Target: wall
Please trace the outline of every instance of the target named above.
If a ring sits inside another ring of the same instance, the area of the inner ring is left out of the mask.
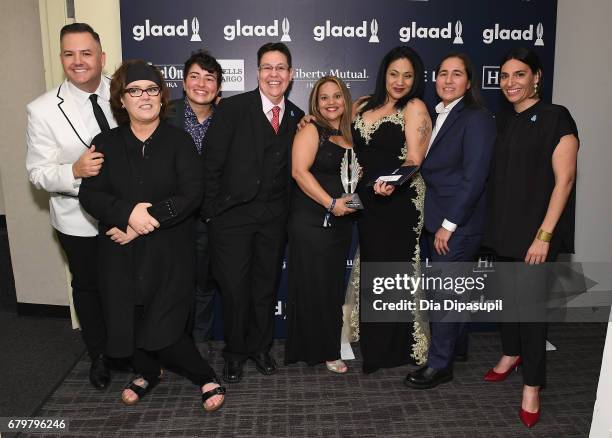
[[[2,134],[0,142],[0,173],[13,267],[18,301],[26,303],[38,303],[68,305],[68,290],[65,267],[55,236],[49,224],[48,197],[46,193],[37,190],[29,183],[25,169],[26,146],[25,141],[26,118],[25,109],[26,104],[45,91],[45,80],[42,62],[41,27],[38,0],[11,0],[2,2],[3,9],[0,15],[0,38],[2,42],[0,71],[3,87],[2,98],[0,102],[0,130]]]

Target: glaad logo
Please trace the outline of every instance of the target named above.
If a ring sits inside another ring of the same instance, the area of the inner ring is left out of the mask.
[[[224,28],[224,38],[229,41],[231,41],[238,37],[279,37],[279,24],[276,18],[271,25],[254,25],[242,24],[241,20],[237,18],[235,24],[226,25]],[[286,17],[282,20],[282,31],[283,33],[281,41],[291,41],[289,33],[290,28],[289,21]]]
[[[495,23],[494,28],[488,28],[483,30],[483,42],[486,44],[490,44],[495,40],[533,41],[534,37],[534,25],[529,25],[528,29],[501,29],[499,23]],[[542,46],[544,45],[543,36],[543,26],[540,21],[536,27],[536,39],[533,45]]]
[[[150,20],[146,19],[144,25],[137,25],[133,26],[133,39],[137,41],[143,41],[145,37],[176,37],[174,36],[183,37],[189,36],[188,27],[188,19],[183,20],[182,24],[176,25],[163,25],[151,24]],[[198,42],[202,41],[199,32],[199,21],[197,17],[193,17],[191,21],[191,31],[192,33],[190,41]]]
[[[285,16],[282,21],[282,30],[283,34],[281,38],[281,42],[291,42],[291,39],[289,34],[290,26],[289,21]]]
[[[348,26],[332,25],[330,20],[326,20],[324,25],[315,26],[313,29],[313,37],[315,41],[322,41],[329,37],[362,38],[366,38],[368,31],[368,23],[365,19],[359,26]],[[376,43],[380,42],[378,35],[378,24],[376,19],[372,19],[369,26],[370,36],[367,42]]]
[[[412,22],[410,26],[399,28],[399,40],[406,43],[412,39],[450,39],[452,36],[452,23],[448,22],[446,26],[442,27],[419,27],[416,22]],[[462,33],[462,23],[458,20],[454,24],[455,37],[453,40],[453,44],[463,44]]]

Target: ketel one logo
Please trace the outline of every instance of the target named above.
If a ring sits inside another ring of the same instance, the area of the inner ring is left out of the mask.
[[[399,28],[399,38],[401,42],[407,42],[413,39],[451,39],[453,35],[452,32],[454,29],[454,35],[453,44],[463,44],[462,35],[463,31],[462,23],[458,19],[453,26],[451,22],[448,22],[446,26],[442,27],[419,27],[416,22],[412,22],[410,26]]]
[[[534,40],[534,26],[532,25],[525,29],[505,29],[500,27],[499,23],[495,23],[494,28],[488,28],[483,30],[483,42],[486,44],[490,44],[496,40],[532,41]],[[536,27],[536,36],[534,44],[536,46],[544,46],[543,35],[544,31],[542,23],[540,21]]]
[[[279,37],[279,20],[275,19],[271,25],[259,25],[243,24],[240,19],[237,19],[234,24],[226,25],[223,30],[225,40],[232,41],[239,37]],[[291,39],[289,34],[290,28],[290,24],[288,18],[284,17],[282,21],[282,36],[280,40],[284,42],[289,42]]]
[[[337,38],[341,37],[348,38],[364,38],[368,37],[368,29],[370,32],[368,42],[373,43],[379,43],[378,32],[378,23],[376,19],[372,19],[369,24],[366,20],[362,21],[361,25],[357,26],[350,26],[332,25],[330,20],[326,20],[324,25],[315,26],[313,29],[313,37],[315,41],[322,41],[327,38],[332,37]]]
[[[188,37],[191,29],[191,36],[190,41],[197,42],[202,41],[199,32],[199,18],[193,17],[190,24],[190,29],[188,25],[190,21],[187,19],[183,20],[182,24],[174,25],[167,25],[151,24],[150,20],[146,19],[144,25],[137,25],[133,26],[133,39],[137,41],[143,41],[145,37]]]

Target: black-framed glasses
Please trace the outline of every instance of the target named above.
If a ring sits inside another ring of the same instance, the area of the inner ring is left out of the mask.
[[[142,96],[143,92],[146,92],[148,96],[157,96],[159,95],[161,91],[161,87],[155,86],[154,87],[150,87],[145,89],[136,88],[136,87],[126,89],[125,92],[129,94],[132,97],[140,97]]]

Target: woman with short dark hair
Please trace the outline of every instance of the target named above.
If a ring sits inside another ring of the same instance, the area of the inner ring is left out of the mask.
[[[107,351],[110,357],[132,357],[133,368],[137,374],[122,392],[122,401],[129,405],[135,404],[159,383],[161,366],[175,369],[200,387],[203,407],[207,412],[218,409],[224,401],[225,389],[217,383],[215,373],[199,353],[192,339],[184,332],[193,301],[195,250],[193,236],[193,214],[201,202],[203,182],[201,164],[191,137],[180,129],[172,127],[161,120],[167,108],[168,92],[160,71],[143,61],[124,61],[111,80],[111,106],[119,127],[99,135],[93,141],[98,151],[103,152],[105,161],[99,174],[83,181],[79,194],[81,204],[99,223],[99,276],[108,335]]]

